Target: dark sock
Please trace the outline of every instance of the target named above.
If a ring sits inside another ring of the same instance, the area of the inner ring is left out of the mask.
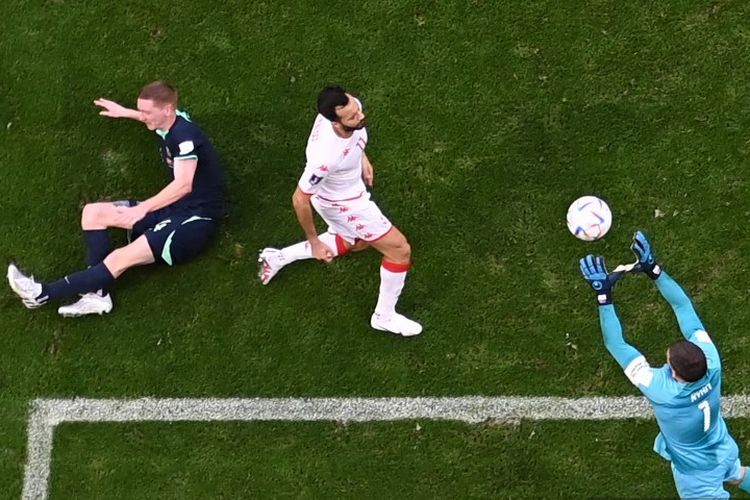
[[[106,256],[112,251],[112,245],[107,229],[99,230],[84,230],[83,234],[84,242],[86,246],[86,264],[91,267],[96,265],[103,261]],[[107,295],[110,291],[107,289],[96,290],[102,296]]]
[[[112,251],[112,247],[109,235],[106,229],[100,230],[84,230],[83,233],[84,242],[87,250],[86,257],[86,265],[92,267],[103,261],[106,256]]]
[[[48,300],[53,300],[77,294],[81,294],[108,289],[110,285],[114,282],[114,278],[103,262],[100,263],[83,271],[78,272],[64,277],[64,278],[51,283],[43,283],[41,297],[47,296]]]

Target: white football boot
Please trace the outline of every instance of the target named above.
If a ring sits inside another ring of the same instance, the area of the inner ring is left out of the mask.
[[[267,285],[276,274],[283,268],[286,263],[281,251],[280,249],[270,248],[265,248],[259,253],[258,260],[260,264],[258,274],[260,280],[263,285]]]
[[[27,308],[32,309],[38,308],[46,302],[48,297],[44,297],[38,298],[42,291],[42,286],[34,280],[33,276],[28,278],[12,263],[8,265],[7,278],[10,286],[15,293],[21,298],[23,303]]]
[[[394,312],[393,314],[387,315],[382,315],[377,313],[373,313],[370,323],[372,327],[377,330],[390,332],[406,337],[419,335],[422,331],[422,326],[418,323],[409,319],[402,315]]]
[[[80,316],[96,314],[100,315],[111,312],[113,304],[110,294],[102,296],[98,293],[92,292],[81,295],[81,298],[75,303],[59,307],[57,312],[64,317],[80,317]]]

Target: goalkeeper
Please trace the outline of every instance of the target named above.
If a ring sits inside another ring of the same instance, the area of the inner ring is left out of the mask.
[[[639,231],[635,233],[631,248],[638,260],[625,269],[647,275],[673,309],[684,339],[673,343],[667,350],[667,364],[661,367],[651,367],[644,356],[624,339],[622,327],[613,303],[612,290],[615,283],[623,275],[623,271],[607,273],[603,257],[589,255],[580,260],[580,268],[586,280],[596,293],[601,327],[605,346],[622,368],[628,378],[646,397],[653,407],[660,432],[655,439],[654,451],[670,462],[677,491],[681,498],[730,498],[723,484],[738,485],[743,491],[750,492],[750,475],[740,462],[738,446],[730,434],[720,410],[721,386],[721,362],[716,348],[696,313],[690,299],[678,284],[657,264],[646,236]]]

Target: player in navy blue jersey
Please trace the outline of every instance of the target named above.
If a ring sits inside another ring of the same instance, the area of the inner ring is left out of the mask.
[[[750,492],[750,475],[740,462],[738,446],[730,434],[721,412],[721,362],[717,349],[695,311],[690,299],[682,289],[656,262],[649,242],[644,234],[637,231],[631,248],[637,257],[636,263],[626,267],[650,277],[675,314],[684,339],[673,343],[667,351],[667,363],[661,367],[651,367],[644,356],[634,347],[625,341],[621,324],[612,301],[612,287],[623,274],[619,272],[608,273],[602,257],[589,255],[579,261],[582,274],[597,294],[599,315],[605,346],[621,367],[630,381],[640,390],[652,405],[660,431],[654,443],[654,451],[671,463],[674,481],[680,498],[729,498],[729,493],[724,488],[724,484],[737,485],[744,491]]]
[[[87,250],[86,262],[89,268],[56,281],[40,283],[24,275],[13,263],[8,266],[8,283],[28,308],[36,308],[49,301],[79,294],[78,302],[58,308],[61,315],[69,317],[108,313],[113,308],[109,290],[115,279],[131,267],[159,262],[170,266],[184,262],[197,255],[208,243],[216,232],[224,212],[224,178],[218,154],[206,136],[187,114],[177,109],[178,95],[173,86],[161,80],[145,85],[137,99],[137,109],[129,109],[107,99],[97,99],[94,103],[102,108],[99,115],[116,118],[128,118],[139,121],[157,134],[162,158],[169,182],[161,191],[144,201],[131,200],[91,203],[84,206],[81,219],[84,240]],[[129,244],[113,251],[107,230],[112,227],[127,229]]]

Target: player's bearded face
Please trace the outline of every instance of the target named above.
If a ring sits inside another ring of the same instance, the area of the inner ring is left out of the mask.
[[[346,132],[350,132],[364,128],[366,125],[366,116],[362,111],[356,100],[349,96],[349,100],[346,106],[340,107],[337,110],[337,114],[339,118],[339,123]]]
[[[366,125],[366,118],[363,117],[362,119],[357,122],[352,123],[348,124],[343,122],[343,121],[340,122],[342,126],[342,127],[345,131],[350,132],[364,128]]]

